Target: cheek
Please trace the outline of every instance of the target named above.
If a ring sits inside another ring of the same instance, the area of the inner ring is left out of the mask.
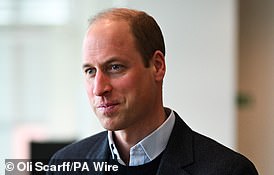
[[[114,81],[115,84],[116,82],[116,85],[120,87],[121,90],[130,91],[134,91],[134,89],[138,89],[140,85],[139,83],[141,83],[140,76],[136,76],[136,74],[132,74],[134,73],[127,75],[122,78],[118,81]]]
[[[122,94],[127,94],[128,96],[132,96],[132,98],[140,98],[140,96],[142,96],[146,93],[148,93],[152,87],[151,80],[148,76],[143,75],[143,76],[138,75],[134,74],[136,75],[127,76],[122,79],[119,81],[114,81],[115,85],[114,85],[116,90],[120,92]]]

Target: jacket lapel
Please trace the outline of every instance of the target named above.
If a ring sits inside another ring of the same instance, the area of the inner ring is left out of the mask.
[[[108,161],[109,155],[110,155],[110,151],[108,143],[107,135],[107,131],[105,131],[103,136],[98,139],[96,143],[92,146],[86,157],[86,159],[88,159],[94,162],[103,162]],[[104,171],[98,171],[97,170],[96,175],[105,175],[108,173]],[[89,173],[92,175],[95,173],[93,171]]]
[[[163,151],[163,156],[159,166],[159,171],[158,169],[157,175],[168,175],[172,174],[181,175],[189,175],[183,168],[190,164],[194,162],[193,156],[192,141],[193,140],[192,135],[192,131],[183,121],[175,111],[176,120],[175,118],[175,124],[166,148],[164,152]]]
[[[107,131],[105,131],[102,136],[98,138],[96,142],[94,142],[86,157],[86,159],[95,160],[107,160],[110,153],[108,142],[107,135]]]

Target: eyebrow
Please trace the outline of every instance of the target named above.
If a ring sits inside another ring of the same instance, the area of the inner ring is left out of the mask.
[[[84,69],[88,67],[92,67],[90,64],[86,63],[84,65],[83,63],[82,69]]]
[[[111,57],[110,59],[102,63],[101,66],[107,65],[113,62],[117,61],[122,62],[122,61],[125,62],[123,60],[119,60],[118,57]],[[84,63],[86,64],[83,64],[82,69],[84,69],[88,67],[93,67],[93,65],[88,63]]]

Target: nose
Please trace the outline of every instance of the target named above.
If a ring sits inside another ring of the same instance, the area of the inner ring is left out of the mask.
[[[111,86],[109,77],[102,72],[101,71],[97,71],[97,72],[94,79],[93,90],[93,94],[97,96],[105,96],[111,92],[112,88],[112,86]]]

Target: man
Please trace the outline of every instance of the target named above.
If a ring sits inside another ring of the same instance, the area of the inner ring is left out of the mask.
[[[183,121],[175,111],[163,107],[162,92],[163,79],[166,71],[165,58],[165,46],[161,30],[155,20],[144,12],[128,9],[118,8],[104,11],[91,20],[83,44],[83,71],[86,79],[85,84],[90,103],[95,113],[106,131],[90,137],[66,147],[56,153],[51,160],[51,165],[60,159],[77,159],[102,160],[109,164],[119,164],[119,174],[158,174],[164,175],[168,174],[177,175],[197,174],[226,175],[252,175],[258,174],[253,164],[243,156],[210,139],[191,130]],[[116,174],[110,171],[106,172],[100,171],[102,173]]]

